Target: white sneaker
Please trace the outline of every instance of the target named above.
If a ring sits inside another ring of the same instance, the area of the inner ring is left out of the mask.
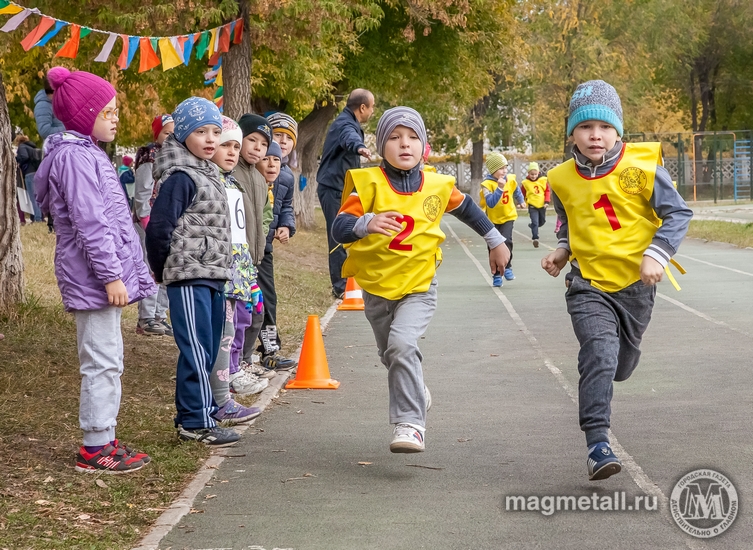
[[[240,366],[243,370],[263,379],[271,379],[275,377],[277,373],[273,370],[269,370],[263,367],[262,365],[255,361],[250,364],[244,361],[242,361]],[[253,357],[258,357],[254,355]]]
[[[423,452],[425,449],[423,430],[418,428],[413,425],[405,423],[400,423],[395,426],[393,434],[393,438],[390,444],[390,451],[394,453],[406,453]]]
[[[244,370],[241,370],[230,377],[230,387],[231,391],[239,395],[246,395],[259,393],[265,389],[270,382],[266,379],[261,379],[249,372]]]
[[[432,398],[429,390],[427,386],[425,384],[424,387],[425,396],[426,408],[427,413],[430,409],[432,405]]]

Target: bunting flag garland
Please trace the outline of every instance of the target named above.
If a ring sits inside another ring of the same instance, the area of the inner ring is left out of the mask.
[[[106,62],[115,44],[118,37],[117,33],[109,33],[108,38],[99,55],[95,58],[94,62]]]
[[[55,57],[62,57],[74,59],[77,55],[81,36],[81,29],[79,25],[73,24],[71,26],[71,37],[58,52]]]
[[[4,0],[0,1],[0,14],[5,14],[14,15],[21,12],[24,8],[16,5],[12,5],[8,2]]]
[[[159,65],[160,64],[160,60],[154,50],[150,38],[142,37],[140,40],[140,54],[139,73],[147,71]]]
[[[0,32],[9,33],[19,28],[27,18],[34,15],[42,18],[35,26],[20,42],[25,51],[37,46],[44,47],[66,27],[70,26],[70,36],[60,48],[55,57],[75,59],[78,55],[81,40],[93,32],[107,35],[107,39],[94,62],[105,62],[109,59],[119,36],[122,42],[122,49],[116,62],[121,71],[129,68],[138,49],[140,53],[139,72],[148,71],[162,64],[164,71],[183,65],[188,65],[195,49],[195,59],[201,59],[208,53],[208,62],[217,72],[208,80],[221,82],[221,55],[229,51],[230,46],[242,42],[244,25],[241,18],[217,27],[193,33],[166,37],[154,37],[132,36],[96,29],[65,21],[43,14],[36,8],[27,8],[9,0],[0,0],[0,15],[7,15],[11,16],[0,29]]]
[[[176,47],[171,38],[161,38],[159,41],[159,51],[161,55],[163,71],[168,70],[183,64],[183,59]]]
[[[8,20],[4,26],[0,30],[2,32],[11,32],[20,26],[24,22],[26,18],[33,14],[33,13],[38,15],[40,14],[39,10],[35,8],[36,9],[22,9],[22,11],[18,13]]]
[[[21,45],[25,51],[30,50],[35,44],[41,40],[46,32],[55,24],[55,20],[44,15],[39,24],[21,41]]]

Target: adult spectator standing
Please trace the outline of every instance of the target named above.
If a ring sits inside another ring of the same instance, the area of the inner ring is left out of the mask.
[[[34,114],[38,132],[43,142],[49,136],[55,133],[60,132],[65,130],[63,123],[54,116],[52,105],[53,90],[45,76],[43,79],[43,89],[39,90],[35,96],[34,101],[35,101]]]
[[[36,200],[34,190],[34,176],[42,160],[42,150],[36,147],[35,143],[29,140],[28,136],[22,135],[18,135],[15,140],[18,144],[16,159],[18,165],[21,170],[24,177],[25,187],[28,193],[30,201],[34,211],[32,221],[41,222],[43,218],[41,210]]]
[[[45,74],[42,80],[43,82],[43,89],[39,90],[35,96],[34,101],[35,101],[34,114],[38,134],[42,140],[42,149],[45,140],[51,135],[65,130],[63,123],[54,115],[52,106],[53,90]],[[47,221],[48,229],[51,234],[54,230],[52,216],[45,212],[47,216]]]
[[[363,89],[355,89],[350,93],[344,110],[335,120],[329,128],[325,141],[317,177],[319,199],[326,221],[329,253],[329,268],[333,295],[337,298],[343,298],[346,282],[341,273],[347,252],[332,238],[332,226],[340,208],[345,175],[348,170],[360,167],[360,155],[371,160],[371,153],[364,143],[364,132],[360,126],[369,120],[374,110],[374,96],[370,91]]]

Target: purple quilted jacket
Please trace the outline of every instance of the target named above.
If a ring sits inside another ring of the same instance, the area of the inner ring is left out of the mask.
[[[66,311],[100,309],[109,306],[105,284],[121,279],[126,286],[130,304],[154,294],[157,290],[144,261],[139,239],[134,229],[125,195],[114,168],[106,155],[91,138],[72,131],[52,135],[45,143],[45,156],[35,176],[35,194],[43,212],[49,212],[53,217],[56,236],[55,272]]]

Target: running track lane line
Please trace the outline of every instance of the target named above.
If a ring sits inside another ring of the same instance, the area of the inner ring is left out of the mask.
[[[679,301],[664,294],[657,291],[657,297],[670,303],[713,324],[726,328],[732,331],[749,337],[753,336],[752,334],[744,330],[734,327],[723,321],[714,318]],[[753,277],[753,273],[746,272],[700,260],[689,256],[676,254],[676,256],[684,258],[705,264],[714,267]],[[516,230],[514,232],[530,241],[530,237]],[[540,243],[545,247],[552,251],[556,249],[546,244]]]
[[[500,289],[492,286],[492,279],[488,273],[489,269],[481,264],[449,224],[444,224],[454,238],[477,268],[483,278],[503,304],[509,315],[526,337],[534,350],[542,361],[577,407],[578,403],[577,391],[573,388],[559,369],[546,354],[536,338],[527,327],[511,303]],[[677,527],[671,515],[668,498],[651,478],[644,472],[631,455],[624,449],[610,428],[609,432],[610,444],[620,457],[623,464],[638,487],[646,494],[656,497],[660,504],[661,514],[670,525]],[[685,538],[685,542],[689,549],[700,550],[708,548],[702,542]]]

